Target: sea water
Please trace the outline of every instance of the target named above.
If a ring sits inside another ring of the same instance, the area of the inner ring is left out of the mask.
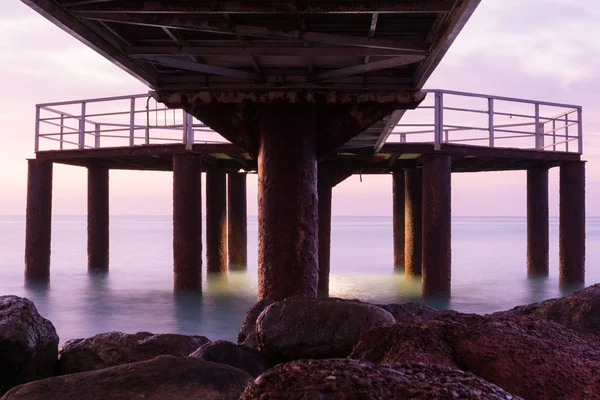
[[[172,289],[172,221],[170,216],[113,216],[110,221],[110,272],[89,274],[86,266],[86,216],[53,216],[51,273],[50,284],[27,284],[23,277],[24,231],[24,216],[0,216],[0,295],[12,294],[26,297],[34,301],[41,314],[53,322],[63,343],[67,340],[109,331],[199,334],[212,339],[234,340],[247,308],[256,301],[257,285],[257,227],[256,216],[248,219],[248,271],[229,274],[226,280],[203,280],[203,294],[174,293]],[[474,313],[488,313],[563,295],[558,283],[558,219],[552,218],[550,222],[550,274],[548,278],[528,279],[526,268],[526,219],[521,217],[455,217],[452,221],[452,295],[450,301],[431,305]],[[330,295],[339,297],[354,298],[376,303],[398,303],[421,300],[419,280],[393,272],[392,217],[354,217],[333,217],[332,223]],[[587,259],[586,285],[600,282],[600,218],[587,218]]]

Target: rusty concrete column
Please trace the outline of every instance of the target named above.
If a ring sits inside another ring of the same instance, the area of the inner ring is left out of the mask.
[[[51,244],[51,221],[52,199],[52,178],[53,166],[52,162],[29,159],[28,164],[28,181],[27,192],[25,246],[24,274],[26,279],[32,280],[49,279]]]
[[[174,262],[174,290],[189,290],[200,291],[202,284],[202,218],[201,195],[201,176],[196,156],[192,154],[174,154],[173,159],[173,240]]]
[[[425,297],[449,297],[451,290],[451,155],[440,153],[423,155],[423,235],[422,292]]]
[[[585,164],[582,160],[577,162],[564,162],[560,168],[560,211],[559,222],[560,226],[559,241],[559,257],[560,279],[561,285],[584,285],[585,279]]]
[[[548,168],[543,166],[532,168],[527,171],[527,265],[529,277],[535,277],[548,276],[549,270],[549,214],[548,191]]]
[[[88,204],[87,225],[88,241],[87,245],[88,255],[88,270],[93,271],[106,271],[109,267],[109,169],[96,167],[92,166],[88,168]]]
[[[227,218],[228,224],[228,248],[229,270],[246,270],[247,266],[247,208],[246,173],[228,172],[227,199],[227,204],[228,214]]]
[[[206,176],[206,248],[207,273],[211,274],[226,274],[227,270],[227,207],[226,174],[224,170],[212,169],[207,171]]]
[[[258,297],[279,300],[296,295],[316,297],[318,281],[318,199],[317,192],[316,117],[315,108],[309,105],[285,104],[264,104],[260,106],[258,168],[258,221],[259,225],[258,252]]]
[[[330,260],[331,230],[332,200],[332,183],[328,171],[324,171],[318,170],[318,250],[319,254],[318,265],[319,270],[318,283],[318,295],[326,298],[329,294]]]
[[[422,173],[422,169],[405,169],[405,242],[404,246],[405,264],[405,272],[406,276],[420,276],[422,269]]]
[[[397,171],[393,173],[393,183],[392,187],[393,197],[393,232],[394,254],[394,271],[404,271],[405,267],[405,179],[403,171]]]

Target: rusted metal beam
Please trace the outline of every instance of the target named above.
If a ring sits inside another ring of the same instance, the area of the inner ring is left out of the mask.
[[[223,47],[209,46],[131,46],[124,49],[127,54],[133,56],[160,55],[182,55],[215,56],[223,55],[232,56],[285,56],[318,57],[322,56],[333,57],[341,57],[400,56],[408,53],[402,50],[384,49],[361,47],[335,46],[307,47],[285,46],[279,46],[259,47],[221,46]]]
[[[377,153],[381,150],[383,146],[406,111],[407,110],[397,110],[391,114],[388,118],[385,125],[375,143],[374,152]]]
[[[191,71],[234,78],[259,81],[262,80],[262,76],[252,72],[222,67],[189,61],[176,59],[162,56],[144,56],[143,59],[155,62],[161,65]]]
[[[204,1],[200,2],[180,1],[120,1],[108,5],[106,0],[84,0],[64,5],[73,11],[83,10],[93,12],[133,13],[249,13],[253,14],[268,13],[341,13],[346,14],[363,13],[443,13],[451,11],[455,2],[451,0],[433,0],[427,1],[419,0],[415,1],[379,0],[358,2],[354,1],[319,1],[315,2],[297,1],[254,1],[250,2],[234,1]]]
[[[66,12],[53,1],[49,0],[22,0],[24,3],[63,30],[106,58],[147,85],[153,87],[158,83],[158,79],[154,72],[149,70],[144,66],[132,60],[112,44],[69,13]]]
[[[426,56],[416,55],[404,55],[401,56],[373,62],[322,72],[315,76],[315,80],[325,80],[342,76],[348,76],[373,72],[376,71],[383,70],[420,62],[424,60]]]
[[[87,20],[106,21],[135,25],[161,28],[182,29],[193,31],[219,34],[220,35],[245,36],[276,39],[301,40],[305,39],[309,42],[327,44],[401,50],[420,52],[427,52],[428,46],[420,42],[373,38],[316,32],[302,32],[298,30],[279,30],[261,26],[236,25],[232,26],[226,23],[209,22],[190,17],[183,17],[170,15],[152,14],[92,13],[88,12],[82,12],[77,15]]]

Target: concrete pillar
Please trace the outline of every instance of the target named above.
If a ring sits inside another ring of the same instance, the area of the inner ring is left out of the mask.
[[[229,172],[228,175],[227,195],[228,223],[228,248],[229,270],[246,270],[247,266],[247,211],[246,178],[246,173]]]
[[[206,248],[207,272],[210,274],[227,274],[227,207],[226,174],[224,170],[212,169],[206,172]]]
[[[316,117],[315,108],[309,105],[287,104],[261,104],[259,118],[258,187],[258,221],[259,225],[258,240],[258,298],[279,300],[296,295],[316,297],[318,277],[318,201],[317,192]]]
[[[394,271],[404,271],[405,267],[405,179],[403,171],[395,171],[393,175],[393,229],[394,257]]]
[[[564,162],[560,168],[560,214],[559,255],[560,281],[561,285],[583,285],[585,281],[585,164],[582,160],[577,162]]]
[[[332,204],[332,183],[328,172],[319,170],[318,175],[318,246],[319,256],[318,265],[319,269],[318,284],[318,295],[326,298],[329,294],[330,262],[331,226]]]
[[[25,279],[45,279],[49,278],[51,244],[51,220],[52,198],[52,176],[53,166],[52,162],[30,159],[28,162],[28,180],[26,214],[26,234],[24,269]]]
[[[437,153],[439,154],[423,154],[423,240],[422,287],[423,295],[427,297],[449,297],[451,290],[451,158],[449,154]]]
[[[87,246],[88,252],[88,270],[93,271],[106,271],[109,267],[109,170],[106,168],[88,167],[88,209],[87,222],[88,242]]]
[[[528,276],[533,277],[548,276],[549,270],[549,215],[548,192],[548,167],[537,167],[527,170],[527,260]]]
[[[174,290],[201,290],[202,280],[202,218],[201,195],[201,177],[196,156],[191,154],[174,154],[173,159],[173,240],[174,262]]]
[[[406,276],[420,276],[422,268],[422,173],[422,169],[407,169],[405,172],[405,243],[404,247],[405,265],[405,272]]]

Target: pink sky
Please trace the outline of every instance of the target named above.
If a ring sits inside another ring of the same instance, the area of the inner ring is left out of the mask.
[[[427,84],[426,88],[439,88],[582,105],[584,112],[584,159],[588,160],[587,171],[587,211],[590,216],[600,216],[600,207],[594,200],[600,192],[600,166],[596,160],[600,152],[600,141],[597,136],[600,119],[600,78],[597,72],[600,68],[600,25],[600,4],[595,0],[514,0],[488,1],[481,4]],[[3,144],[0,148],[0,214],[24,214],[26,190],[26,158],[33,157],[34,105],[38,103],[139,93],[148,91],[145,86],[16,0],[2,0],[0,4],[0,74],[3,94],[0,98],[0,137]],[[453,174],[453,215],[525,215],[525,171],[501,173]],[[171,173],[112,171],[111,176],[111,212],[115,214],[171,214]],[[334,215],[391,215],[391,176],[374,176],[354,176],[334,189]],[[54,214],[86,214],[86,169],[56,165],[54,170]],[[550,172],[550,215],[558,214],[558,169]],[[256,215],[256,176],[249,176],[248,213]]]

